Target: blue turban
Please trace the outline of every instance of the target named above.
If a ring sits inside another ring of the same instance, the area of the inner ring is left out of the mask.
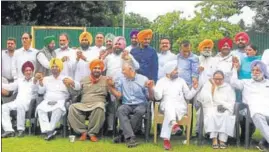
[[[132,30],[130,33],[130,37],[131,39],[133,35],[136,35],[136,37],[139,32],[138,30]]]
[[[267,71],[267,67],[262,61],[258,60],[253,60],[255,61],[251,62],[251,68],[252,70],[254,66],[257,66],[261,71],[265,78],[269,78],[269,75]]]

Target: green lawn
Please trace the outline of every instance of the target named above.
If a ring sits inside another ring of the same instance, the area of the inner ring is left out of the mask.
[[[127,151],[134,152],[132,151],[145,152],[153,152],[164,151],[162,145],[162,141],[159,137],[157,145],[153,144],[152,137],[150,143],[145,143],[142,137],[138,139],[139,143],[138,147],[132,148],[127,148],[125,144],[116,144],[112,143],[112,138],[106,137],[102,139],[96,143],[90,142],[89,140],[85,141],[77,141],[74,143],[69,142],[68,138],[62,138],[57,136],[56,140],[49,141],[45,141],[42,137],[38,135],[39,136],[26,136],[22,138],[15,137],[15,138],[2,139],[2,151],[5,152],[88,152],[86,151],[93,152],[118,152]],[[191,140],[191,145],[187,146],[182,144],[182,136],[180,140],[179,137],[172,137],[172,141],[173,151],[188,152],[205,152],[216,151],[212,149],[210,145],[198,146],[196,145],[195,140]],[[217,151],[230,152],[244,151],[249,152],[256,152],[259,150],[254,149],[246,150],[242,147],[238,148],[234,146],[230,146],[225,150],[217,150]]]
[[[40,135],[34,136],[25,136],[24,138],[20,138],[16,137],[12,138],[2,139],[2,151],[5,152],[89,152],[121,152],[125,151],[136,152],[155,152],[164,151],[161,138],[158,138],[158,145],[153,144],[153,132],[151,135],[149,143],[145,143],[143,137],[138,137],[139,144],[138,147],[133,148],[129,148],[124,144],[116,144],[112,143],[112,138],[106,137],[100,140],[96,143],[90,142],[89,140],[85,141],[77,141],[74,143],[70,143],[68,138],[61,138],[59,134],[55,140],[49,141],[45,141]],[[247,150],[242,147],[238,148],[234,145],[229,147],[225,150],[212,150],[210,143],[206,145],[201,146],[197,146],[197,139],[191,139],[191,144],[188,146],[181,143],[185,140],[185,136],[179,137],[172,136],[172,151],[189,152],[209,152],[213,151],[232,152],[258,152],[258,150],[254,148]],[[253,138],[257,140],[261,139],[261,135],[257,130],[253,136]],[[194,123],[195,121],[195,114],[194,116]],[[195,131],[195,124],[193,129]],[[75,139],[78,140],[79,136]]]

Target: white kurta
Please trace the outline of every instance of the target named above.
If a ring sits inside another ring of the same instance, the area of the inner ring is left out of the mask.
[[[36,96],[37,90],[37,84],[36,86],[33,82],[33,78],[28,81],[23,78],[18,78],[15,82],[7,84],[2,84],[2,88],[7,89],[5,90],[11,91],[18,90],[18,94],[15,100],[11,102],[6,103],[2,105],[2,126],[5,131],[14,131],[12,127],[10,115],[10,111],[12,110],[16,110],[17,112],[17,130],[22,130],[22,132],[25,128],[25,114],[29,109],[30,104],[31,100],[32,99]]]
[[[264,50],[264,52],[262,56],[262,60],[261,58],[262,62],[264,62],[267,66],[267,71],[269,75],[269,49],[266,50]]]
[[[89,65],[92,60],[97,59],[99,58],[100,52],[98,49],[93,49],[89,48],[88,50],[84,51],[82,51],[83,55],[86,57],[86,61],[85,61],[81,59],[78,61],[76,61],[75,77],[75,81],[81,82],[80,81],[81,79],[87,76],[89,76],[91,72],[90,71]]]
[[[65,61],[63,64],[63,70],[61,71],[61,75],[65,75],[71,77],[73,79],[74,79],[74,75],[76,67],[76,50],[72,49],[68,47],[67,49],[63,50],[59,48],[55,50],[56,56],[56,58],[62,59],[64,56],[68,56],[69,58],[69,60]]]
[[[23,78],[19,78],[12,83],[7,83],[9,84],[3,83],[2,84],[2,88],[9,91],[13,91],[17,90],[18,92],[16,99],[13,101],[14,105],[19,105],[17,104],[23,105],[26,111],[30,108],[29,107],[31,100],[32,99],[36,97],[37,93],[38,86],[33,83],[33,78],[28,81],[27,81],[24,76]]]
[[[50,76],[44,77],[43,82],[43,87],[39,85],[38,93],[40,94],[44,94],[45,92],[44,99],[38,106],[37,105],[36,111],[40,110],[44,112],[48,112],[52,111],[56,109],[60,109],[65,112],[66,111],[65,106],[65,100],[68,99],[69,95],[68,89],[63,82],[63,79],[69,77],[60,75],[58,78],[54,78],[54,76]],[[79,90],[80,89],[80,85],[79,83],[75,81],[75,90]],[[48,105],[49,100],[50,101],[54,101],[58,102],[54,105]]]
[[[209,57],[205,58],[202,54],[200,57],[199,55],[199,66],[203,67],[204,69],[199,75],[199,85],[203,85],[206,82],[211,78],[212,78],[215,68],[215,58],[213,57]]]
[[[233,57],[231,53],[228,55],[224,57],[222,57],[220,53],[218,54],[214,57],[215,59],[214,67],[215,65],[215,70],[214,72],[218,70],[221,70],[224,74],[224,79],[226,83],[230,83],[230,79],[232,74],[232,57]]]
[[[12,75],[14,79],[25,77],[24,76],[22,72],[22,65],[27,61],[31,61],[34,65],[35,68],[36,66],[36,55],[38,51],[39,50],[37,50],[33,48],[28,49],[30,50],[25,51],[25,49],[23,47],[17,50],[15,50],[12,62]]]
[[[109,76],[113,78],[114,80],[116,77],[117,73],[121,72],[122,70],[122,65],[124,61],[121,57],[122,55],[122,53],[121,53],[118,55],[114,54],[116,53],[112,53],[110,54],[106,57],[104,61],[105,63],[106,72],[106,76]],[[139,64],[131,54],[129,54],[129,55],[131,59],[135,70],[139,69]]]
[[[204,114],[204,128],[206,133],[211,132],[224,133],[232,137],[234,136],[235,116],[233,116],[233,112],[235,100],[235,94],[234,90],[228,83],[224,83],[224,84],[216,88],[213,97],[211,91],[212,85],[208,80],[204,85],[198,97],[198,101],[202,102]],[[219,105],[224,105],[222,106],[229,110],[227,110],[223,113],[221,113],[217,111],[217,106]]]
[[[233,72],[231,80],[231,85],[236,88],[242,91],[242,98],[243,102],[249,105],[250,113],[252,118],[255,114],[261,114],[265,116],[269,117],[269,101],[268,103],[269,95],[269,80],[267,79],[262,80],[264,81],[259,82],[252,79],[245,79],[239,80],[238,78],[236,69],[233,69]]]
[[[158,73],[158,79],[160,79],[165,76],[166,76],[164,67],[166,63],[168,63],[170,61],[177,60],[177,56],[169,50],[164,53],[158,53],[158,64],[159,68]]]
[[[106,47],[104,46],[99,47],[95,46],[94,46],[90,48],[92,49],[90,50],[94,51],[98,51],[99,52],[106,49]]]
[[[172,126],[171,122],[174,121],[181,120],[184,115],[187,114],[187,104],[186,100],[191,100],[196,93],[198,91],[194,89],[190,90],[186,83],[182,78],[178,78],[174,80],[170,80],[169,78],[165,77],[164,77],[159,80],[154,88],[154,95],[156,100],[161,100],[160,109],[160,110],[164,112],[164,119],[162,127],[161,136],[163,138],[170,139],[171,134]]]
[[[9,55],[8,50],[4,50],[3,52],[2,50],[2,64],[1,69],[2,67],[2,77],[4,77],[10,80],[13,79],[12,74],[12,61],[14,58],[14,57]]]

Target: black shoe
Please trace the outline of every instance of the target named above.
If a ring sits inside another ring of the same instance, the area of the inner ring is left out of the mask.
[[[138,136],[143,135],[143,131],[141,130],[139,130],[135,132],[135,135]]]
[[[17,136],[18,137],[24,137],[24,131],[20,130],[19,130]]]
[[[259,142],[259,143],[256,147],[259,151],[263,152],[267,152],[266,146],[261,142]]]
[[[117,136],[113,139],[113,143],[122,143],[126,140],[124,140],[124,136],[123,135],[119,135]]]
[[[128,139],[126,144],[128,148],[136,147],[138,144],[135,139],[135,137],[130,137],[132,138]]]
[[[5,133],[1,135],[1,139],[2,138],[14,137],[15,136],[15,132],[11,131],[9,131],[5,132]]]
[[[111,130],[107,130],[105,134],[105,136],[112,136],[113,135],[113,131]]]
[[[46,139],[48,141],[53,139],[57,133],[57,131],[50,131],[47,135],[47,137],[45,137],[45,141]]]

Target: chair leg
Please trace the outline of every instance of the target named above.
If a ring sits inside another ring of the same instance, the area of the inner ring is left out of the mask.
[[[187,127],[187,132],[186,137],[187,143],[185,144],[189,145],[190,143],[190,134],[191,130],[190,132],[191,127],[189,125],[185,126]]]
[[[245,135],[245,148],[248,149],[249,148],[250,140],[249,132],[250,128],[250,119],[247,115],[246,118],[246,122],[245,126],[246,124]]]
[[[154,144],[157,144],[157,124],[154,119]]]
[[[62,133],[63,138],[66,138],[67,134],[65,133],[67,133],[66,128],[67,130],[67,114],[65,114],[63,118],[63,135]]]

